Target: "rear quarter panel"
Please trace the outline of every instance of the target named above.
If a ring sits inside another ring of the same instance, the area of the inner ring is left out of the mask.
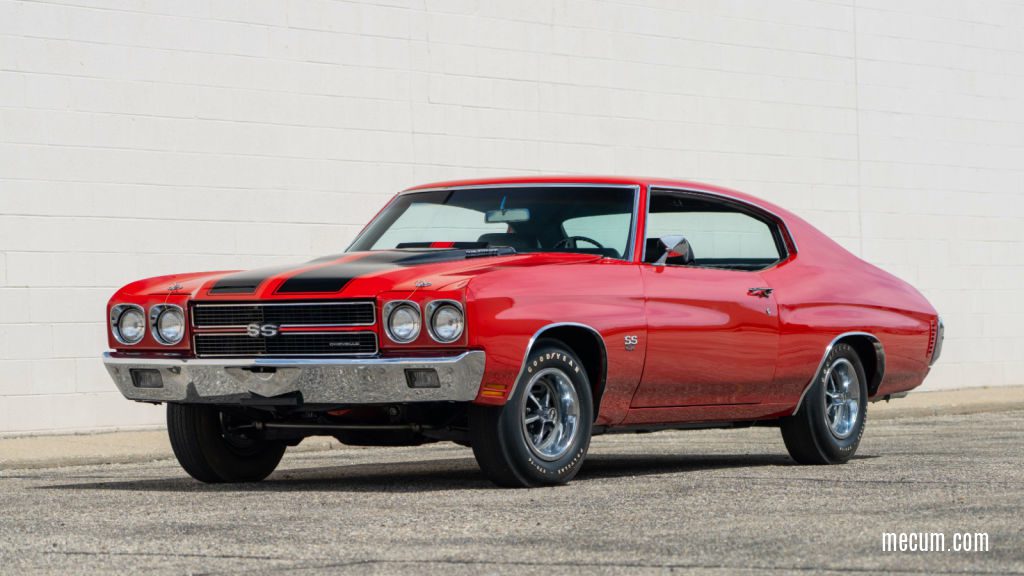
[[[780,339],[779,360],[771,396],[764,401],[795,405],[815,373],[829,342],[844,332],[868,332],[879,339],[885,351],[885,371],[881,385],[875,396],[908,390],[920,385],[929,370],[928,346],[931,323],[936,319],[936,312],[924,297],[909,284],[858,258],[808,224],[797,219],[786,221],[799,247],[796,258],[763,273],[774,290],[780,314]]]

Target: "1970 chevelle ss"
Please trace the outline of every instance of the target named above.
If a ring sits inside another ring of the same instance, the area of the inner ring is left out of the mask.
[[[286,448],[311,435],[329,435],[351,445],[413,445],[452,440],[471,447],[485,475],[503,487],[566,483],[579,472],[593,434],[701,427],[778,426],[792,459],[805,464],[845,463],[855,452],[863,433],[868,402],[901,396],[921,383],[942,351],[943,325],[930,303],[910,285],[852,255],[799,217],[775,205],[732,190],[690,182],[609,177],[538,177],[447,182],[413,188],[395,196],[344,252],[293,266],[169,275],[130,283],[108,302],[110,351],[103,358],[116,385],[129,400],[167,404],[167,428],[176,457],[187,473],[204,482],[260,481],[276,468]]]

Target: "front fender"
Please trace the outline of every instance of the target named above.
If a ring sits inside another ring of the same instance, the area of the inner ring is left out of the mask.
[[[475,403],[489,405],[503,405],[511,395],[523,371],[530,348],[551,329],[573,326],[596,333],[603,344],[606,367],[604,390],[598,422],[604,424],[616,423],[624,417],[642,372],[646,342],[646,327],[641,279],[637,265],[618,261],[601,261],[595,263],[496,271],[471,281],[467,290],[467,316],[469,323],[470,347],[486,350],[487,358],[482,385]],[[636,337],[637,344],[627,351],[626,336]]]

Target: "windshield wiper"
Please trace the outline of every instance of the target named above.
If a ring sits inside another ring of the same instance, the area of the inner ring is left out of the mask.
[[[493,256],[513,255],[517,253],[516,248],[505,246],[500,246],[492,248],[472,249],[464,250],[465,258],[471,258]]]

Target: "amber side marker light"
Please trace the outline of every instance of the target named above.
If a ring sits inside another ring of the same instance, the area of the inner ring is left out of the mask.
[[[506,386],[494,383],[483,384],[480,394],[485,397],[504,397],[506,394]]]

